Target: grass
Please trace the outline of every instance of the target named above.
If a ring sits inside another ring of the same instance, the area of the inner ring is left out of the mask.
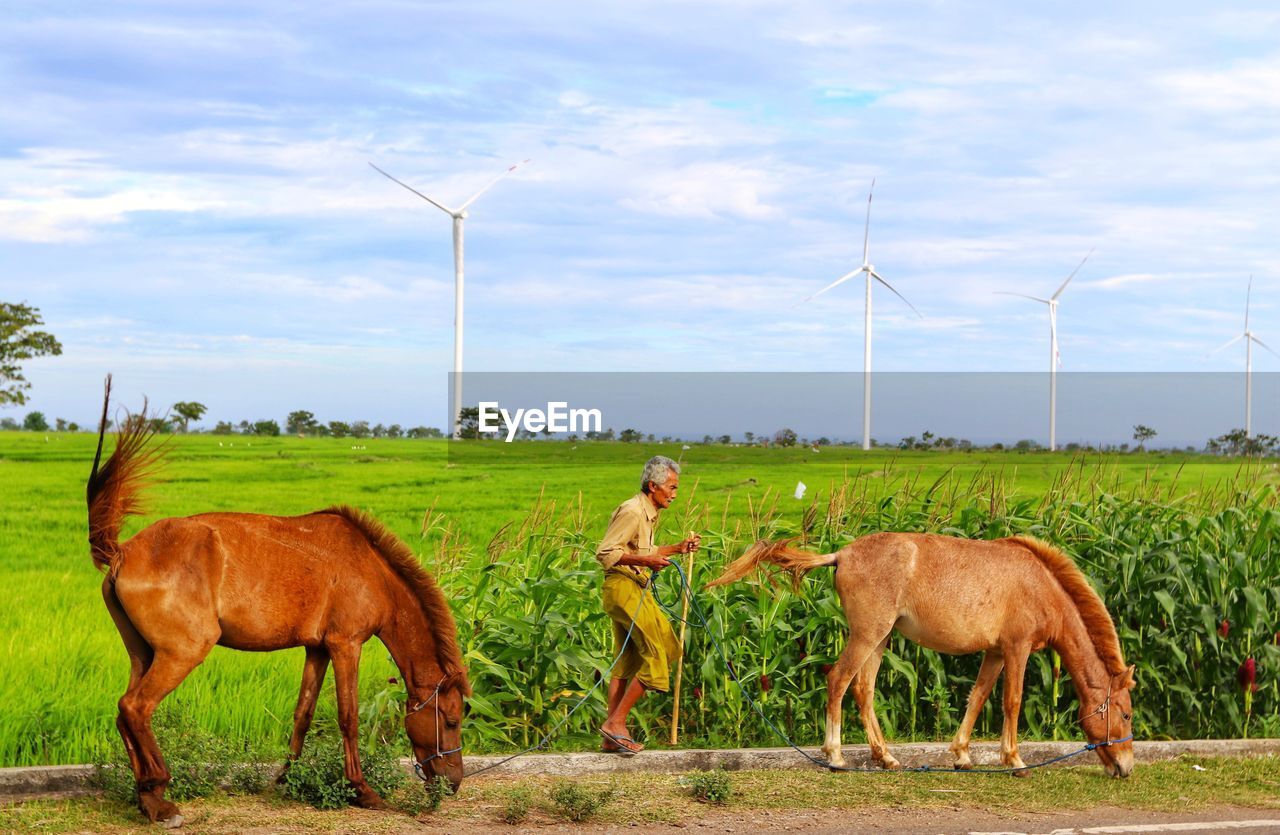
[[[1080,810],[1102,806],[1130,810],[1189,812],[1222,806],[1280,810],[1280,765],[1272,758],[1241,759],[1187,758],[1139,766],[1129,780],[1109,780],[1097,766],[1048,770],[1028,779],[949,774],[895,774],[845,775],[805,770],[734,772],[732,795],[716,814],[752,817],[811,810],[881,817],[903,807],[919,814],[931,811],[1012,815]],[[374,813],[350,808],[323,813],[269,794],[250,797],[216,797],[183,805],[191,831],[216,833],[244,831],[418,832],[422,824],[403,814]],[[502,826],[517,794],[526,825],[562,823],[566,820],[551,796],[565,784],[551,777],[491,778],[470,781],[437,811],[420,819],[437,827],[459,832]],[[697,820],[709,814],[708,806],[691,798],[679,775],[625,774],[577,780],[579,792],[610,795],[609,803],[597,809],[592,821],[605,825],[679,823]],[[153,831],[136,812],[97,796],[67,800],[37,801],[0,808],[0,830],[20,832],[108,832]],[[837,827],[848,818],[831,817],[830,824]]]
[[[715,565],[760,532],[807,531],[837,539],[868,529],[953,529],[966,535],[989,535],[1003,524],[1073,542],[1107,575],[1113,562],[1135,619],[1130,642],[1171,644],[1159,653],[1184,656],[1174,686],[1191,681],[1197,694],[1232,685],[1217,665],[1205,666],[1217,620],[1228,616],[1251,654],[1266,650],[1254,610],[1274,612],[1280,592],[1241,599],[1231,578],[1244,575],[1265,592],[1278,569],[1270,544],[1280,526],[1260,527],[1272,510],[1236,502],[1238,488],[1274,503],[1275,462],[1252,465],[1198,456],[1152,454],[1077,458],[1047,454],[775,449],[611,443],[477,444],[451,453],[444,442],[185,436],[175,438],[163,482],[148,493],[155,514],[131,524],[126,534],[157,518],[221,509],[292,515],[343,502],[369,510],[414,547],[453,597],[478,690],[465,741],[469,751],[507,750],[530,743],[578,694],[611,643],[594,601],[598,572],[589,555],[614,506],[635,491],[640,464],[652,453],[682,456],[685,469],[678,506],[662,517],[668,541],[690,527],[711,531],[702,565]],[[0,448],[0,614],[0,766],[91,761],[119,743],[113,725],[116,702],[128,677],[125,653],[103,606],[86,544],[83,488],[96,439],[88,434],[2,433]],[[170,698],[181,713],[228,740],[284,748],[302,666],[301,649],[252,655],[218,648]],[[828,625],[801,665],[787,624],[829,617],[830,601],[813,585],[808,598],[735,590],[742,620],[716,623],[776,685],[766,702],[792,727],[810,732],[817,667],[840,639]],[[915,719],[959,708],[965,676],[919,652],[887,660],[887,688],[911,692],[911,702],[884,700],[887,722],[899,739],[942,733]],[[699,742],[752,743],[708,724],[719,716],[733,729],[757,732],[713,668],[686,672],[688,729]],[[361,662],[365,724],[395,724],[397,688],[386,683],[396,673],[381,645],[371,642]],[[1038,713],[1029,706],[1033,734],[1051,737],[1058,731],[1050,715],[1069,714],[1070,698],[1056,698]],[[1205,575],[1189,568],[1187,548],[1221,551],[1231,570]],[[1160,705],[1167,722],[1214,711],[1177,694]],[[1133,521],[1132,507],[1151,514],[1163,507],[1182,512],[1149,544],[1154,523]],[[1240,516],[1201,529],[1200,504]],[[1037,499],[1056,491],[1067,498],[1052,524]],[[656,729],[667,704],[654,698],[639,719]],[[571,727],[561,746],[594,744],[585,726]],[[1252,709],[1280,728],[1265,690]],[[320,702],[321,719],[334,710],[331,676]],[[818,502],[789,498],[799,479]],[[1147,658],[1149,683],[1158,681],[1166,669]],[[1167,562],[1145,575],[1148,552]],[[695,700],[694,686],[722,702]]]

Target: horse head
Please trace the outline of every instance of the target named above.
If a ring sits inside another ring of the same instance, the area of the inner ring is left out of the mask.
[[[1110,675],[1105,690],[1097,690],[1098,700],[1095,704],[1081,707],[1081,724],[1090,743],[1096,746],[1095,750],[1108,774],[1118,778],[1128,777],[1134,766],[1131,689],[1134,684],[1134,666],[1130,666],[1119,674]]]
[[[456,671],[444,675],[437,683],[421,692],[410,692],[406,705],[405,728],[412,746],[416,773],[425,782],[433,782],[438,777],[444,777],[450,784],[453,791],[457,791],[463,779],[463,769],[461,731],[465,697],[471,693],[465,672]]]

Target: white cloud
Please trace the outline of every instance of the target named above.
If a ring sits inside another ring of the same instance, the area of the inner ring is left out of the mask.
[[[621,205],[640,211],[675,217],[694,217],[708,219],[716,217],[736,217],[760,220],[779,216],[779,209],[767,203],[769,196],[779,190],[780,185],[766,170],[727,163],[701,163],[684,166],[675,171],[665,171],[645,179],[643,195],[622,200]]]
[[[1225,70],[1186,70],[1169,73],[1159,79],[1158,84],[1185,106],[1209,113],[1247,112],[1256,115],[1256,111],[1280,111],[1280,58],[1265,61],[1240,62]]]

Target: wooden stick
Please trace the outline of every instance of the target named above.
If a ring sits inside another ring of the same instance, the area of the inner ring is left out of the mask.
[[[677,662],[673,700],[673,712],[669,743],[674,746],[678,741],[678,728],[680,699],[684,654],[682,650],[681,656]],[[689,584],[684,591],[679,639],[683,650],[685,642],[690,592],[693,584],[694,552],[689,552],[686,567],[686,578]]]

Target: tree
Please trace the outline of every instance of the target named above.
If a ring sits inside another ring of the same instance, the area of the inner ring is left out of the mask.
[[[795,445],[797,441],[797,435],[791,428],[785,428],[775,432],[773,440],[775,445],[782,447],[790,447]]]
[[[329,433],[332,437],[339,438],[346,437],[350,432],[350,427],[347,423],[339,421],[330,421],[328,424]]]
[[[309,435],[315,433],[316,427],[320,425],[316,423],[316,416],[304,409],[292,411],[284,418],[284,430],[292,435]]]
[[[43,324],[38,309],[26,305],[0,302],[0,407],[8,404],[21,405],[26,403],[25,391],[31,387],[21,373],[19,362],[47,355],[60,355],[63,347],[52,334],[34,329]]]
[[[370,428],[367,421],[361,420],[352,423],[350,427],[350,434],[354,437],[360,439],[367,438],[370,434]]]
[[[39,411],[32,411],[25,416],[23,424],[23,428],[28,431],[43,432],[49,430],[49,425],[43,413]]]
[[[479,407],[465,407],[460,410],[458,422],[456,426],[457,436],[462,439],[478,440],[481,436],[479,429]],[[498,420],[503,437],[505,437],[506,426],[500,412]]]
[[[400,438],[404,434],[401,426],[394,423],[387,427],[386,432],[387,437],[393,439]]]
[[[211,433],[217,435],[228,435],[232,434],[234,428],[230,422],[226,421],[218,421]]]
[[[1210,439],[1205,446],[1210,453],[1232,456],[1242,455],[1251,456],[1274,455],[1280,445],[1280,438],[1264,434],[1247,437],[1243,429],[1235,429],[1230,432],[1216,438]]]
[[[192,421],[199,421],[203,415],[207,412],[207,406],[198,402],[190,401],[182,401],[174,404],[171,408],[172,412],[176,414],[181,422],[181,431],[186,434],[189,429],[189,423]]]
[[[637,429],[627,428],[622,431],[619,437],[619,440],[626,443],[640,442],[642,435]]]
[[[286,430],[289,434],[300,435],[315,433],[318,423],[313,413],[305,410],[297,410],[289,413],[286,418]]]
[[[754,433],[749,431],[744,433],[744,437],[746,445],[753,445],[755,437]]]
[[[1154,437],[1158,434],[1156,430],[1143,424],[1138,424],[1134,426],[1133,439],[1138,442],[1137,451],[1143,451],[1146,442]]]
[[[279,424],[274,420],[261,420],[255,421],[252,427],[252,431],[254,435],[265,436],[279,436],[281,432]]]
[[[68,430],[68,424],[66,419],[60,417],[56,418],[55,425],[55,431],[60,432],[64,432]]]

